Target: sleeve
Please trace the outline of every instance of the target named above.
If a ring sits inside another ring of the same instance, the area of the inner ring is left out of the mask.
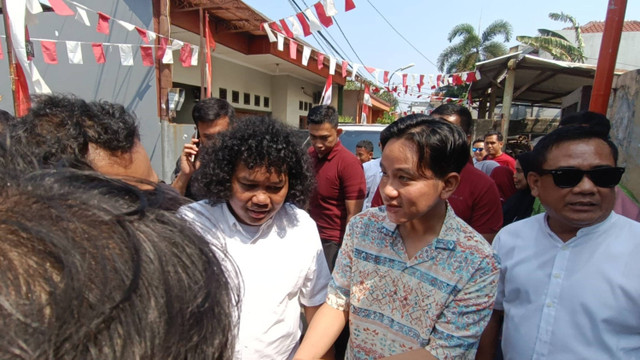
[[[474,201],[471,221],[469,225],[482,234],[493,234],[498,232],[502,226],[503,222],[502,206],[500,199],[500,194],[495,183],[489,178],[488,178],[485,186],[476,190],[480,192],[478,199],[475,203]]]
[[[429,344],[425,347],[430,353],[440,359],[474,359],[480,337],[490,318],[495,297],[499,274],[499,260],[493,253],[484,258],[471,276],[469,280],[440,315],[431,334]]]
[[[504,311],[504,307],[503,303],[505,292],[504,284],[505,276],[506,269],[503,263],[501,267],[500,273],[494,306],[494,309]],[[500,257],[502,246],[502,237],[503,231],[500,231],[496,236],[493,241],[492,245],[498,257]]]
[[[338,310],[344,311],[348,309],[350,296],[352,273],[353,258],[354,240],[355,242],[353,227],[354,221],[358,221],[358,217],[354,217],[347,225],[345,234],[342,245],[340,249],[332,275],[332,279],[329,284],[327,299],[327,304]]]
[[[327,296],[327,289],[331,276],[322,247],[320,237],[315,223],[309,218],[311,226],[307,226],[308,232],[310,236],[306,239],[309,241],[310,251],[313,252],[312,260],[306,274],[301,290],[300,302],[306,306],[317,306],[323,304]]]
[[[366,192],[366,182],[364,172],[360,161],[354,156],[351,157],[345,157],[345,160],[341,164],[340,178],[345,200],[360,200],[365,198]]]

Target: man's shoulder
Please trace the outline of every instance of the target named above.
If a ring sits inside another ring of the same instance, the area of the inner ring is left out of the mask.
[[[489,187],[495,187],[495,182],[486,174],[482,171],[478,169],[473,165],[471,163],[467,163],[463,169],[460,174],[460,187],[467,187],[479,189],[485,189]],[[484,193],[484,190],[478,192]]]

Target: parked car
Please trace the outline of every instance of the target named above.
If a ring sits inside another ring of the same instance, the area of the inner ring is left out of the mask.
[[[354,154],[355,154],[356,148],[356,144],[361,140],[368,140],[372,142],[374,147],[374,159],[381,157],[381,150],[378,145],[380,141],[380,132],[388,125],[384,124],[340,124],[339,126],[343,131],[340,137],[341,144]]]

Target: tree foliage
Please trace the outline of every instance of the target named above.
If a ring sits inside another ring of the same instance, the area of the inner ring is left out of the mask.
[[[469,71],[473,70],[477,62],[486,60],[501,56],[507,53],[507,49],[504,43],[510,41],[512,34],[512,28],[510,24],[503,20],[496,20],[487,27],[481,34],[477,34],[473,26],[467,23],[456,25],[447,36],[450,43],[459,38],[459,42],[455,43],[443,50],[438,59],[438,67],[441,72],[451,73]],[[503,42],[494,39],[502,37]]]
[[[538,36],[517,36],[516,38],[518,41],[535,49],[544,51],[550,54],[556,60],[576,62],[583,63],[586,59],[584,55],[584,44],[579,23],[572,16],[562,13],[552,13],[548,15],[552,20],[570,23],[574,29],[577,45],[570,41],[565,37],[559,33],[548,29],[538,29]]]

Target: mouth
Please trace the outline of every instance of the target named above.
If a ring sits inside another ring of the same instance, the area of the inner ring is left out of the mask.
[[[251,217],[258,220],[265,219],[263,218],[267,217],[270,212],[269,210],[247,209],[247,214]]]
[[[599,205],[595,202],[591,201],[573,201],[575,202],[571,202],[567,203],[568,206],[573,209],[580,210],[591,210]]]

